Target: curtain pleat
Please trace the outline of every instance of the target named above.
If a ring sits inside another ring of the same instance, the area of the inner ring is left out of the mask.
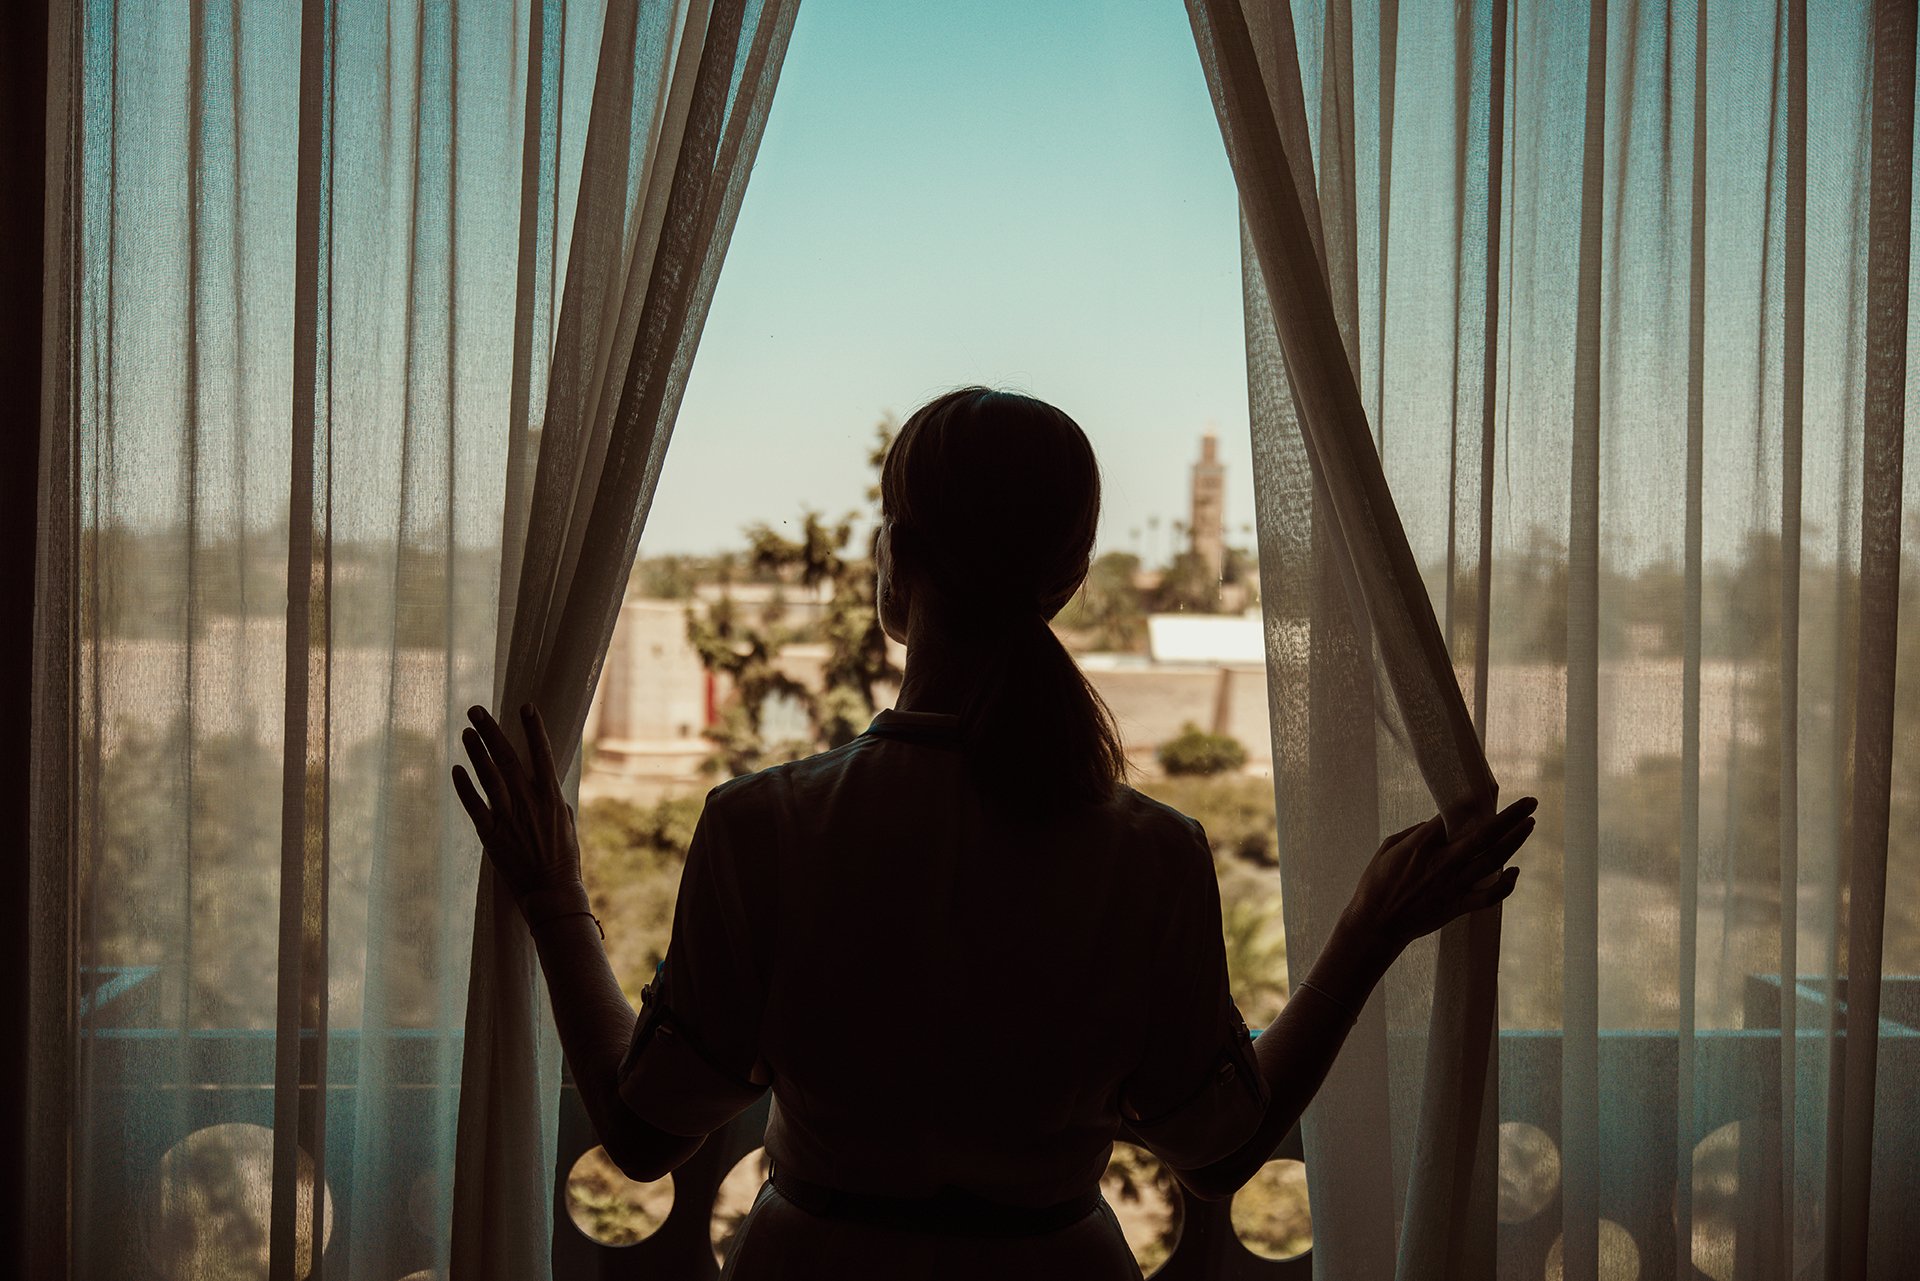
[[[1800,706],[1801,598],[1804,459],[1807,170],[1807,14],[1805,0],[1786,0],[1784,17],[1786,118],[1784,199],[1780,537],[1779,792],[1779,943],[1781,976],[1801,974],[1798,951],[1800,886]],[[1798,1001],[1782,999],[1780,1015],[1779,1130],[1782,1139],[1776,1192],[1780,1239],[1789,1275],[1798,1272],[1800,1247],[1794,1227],[1801,1142],[1797,1116],[1799,1088]]]
[[[302,9],[294,253],[293,386],[289,489],[284,730],[282,748],[278,934],[281,952],[274,1024],[273,1130],[268,1251],[271,1281],[295,1281],[313,1271],[313,1244],[324,1240],[325,1197],[313,1197],[311,1188],[325,1185],[327,902],[330,826],[325,787],[330,771],[330,466],[327,367],[331,238],[327,192],[331,177],[334,30],[329,5],[309,2]],[[198,365],[201,348],[192,330],[185,336],[189,370]],[[190,58],[202,63],[204,38],[195,33]],[[199,154],[189,158],[189,174],[200,172]]]
[[[1450,372],[1447,513],[1441,611],[1447,648],[1454,656],[1455,673],[1469,689],[1472,724],[1483,742],[1486,735],[1496,427],[1497,348],[1474,337],[1498,329],[1505,101],[1506,4],[1495,1],[1455,8],[1452,268],[1454,361]],[[1424,1095],[1416,1149],[1429,1157],[1425,1177],[1405,1192],[1399,1275],[1471,1276],[1494,1258],[1499,1101],[1495,1058],[1498,1031],[1491,976],[1500,947],[1500,913],[1484,911],[1443,934],[1433,961],[1431,1010],[1423,1079],[1459,1083],[1457,1096]],[[1465,983],[1443,979],[1477,974],[1482,977]]]
[[[1682,652],[1678,891],[1679,909],[1675,975],[1677,995],[1674,1133],[1683,1137],[1697,1132],[1699,934],[1701,847],[1701,708],[1703,641],[1703,538],[1706,294],[1708,21],[1706,0],[1694,0],[1688,225],[1686,406],[1682,552],[1681,648]],[[1693,1152],[1689,1143],[1674,1143],[1674,1260],[1691,1260],[1694,1233]]]
[[[1305,571],[1279,573],[1279,561],[1262,565],[1261,591],[1269,605],[1269,706],[1276,750],[1289,750],[1293,769],[1276,778],[1306,779],[1306,785],[1280,813],[1280,858],[1285,866],[1309,852],[1356,869],[1369,852],[1357,841],[1336,844],[1337,835],[1373,823],[1374,786],[1371,732],[1374,688],[1353,652],[1352,626],[1338,641],[1323,627],[1310,638],[1286,621],[1316,616],[1329,596],[1345,592],[1339,570],[1327,563],[1324,531],[1300,528],[1299,513],[1314,502],[1314,479],[1298,432],[1267,296],[1256,268],[1245,273],[1249,378],[1270,392],[1253,400],[1253,446],[1264,482],[1256,492],[1256,527],[1263,548],[1293,541]],[[1393,1157],[1388,1131],[1371,1127],[1343,1133],[1336,1128],[1341,1115],[1375,1115],[1390,1105],[1385,1066],[1387,1034],[1383,1002],[1369,1001],[1348,1039],[1355,1051],[1336,1063],[1302,1125],[1308,1144],[1350,1141],[1365,1148],[1364,1157],[1344,1164],[1309,1164],[1310,1197],[1324,1208],[1315,1226],[1317,1242],[1343,1242],[1345,1249],[1390,1269],[1393,1240],[1366,1219],[1363,1207],[1392,1207],[1394,1194]],[[1339,905],[1314,903],[1310,881],[1283,903],[1290,956],[1313,955],[1323,946]],[[1328,668],[1344,659],[1344,671],[1361,679],[1336,685]],[[1350,731],[1331,743],[1328,736],[1342,729]],[[1333,616],[1346,620],[1344,605]]]
[[[84,52],[74,13],[64,4],[47,6],[46,156],[38,494],[39,539],[35,550],[29,832],[26,911],[30,941],[26,949],[27,1061],[22,1132],[25,1148],[18,1156],[24,1200],[18,1217],[26,1275],[58,1281],[73,1277],[74,1180],[82,1167],[73,1143],[78,1087],[77,889],[82,756],[78,748],[82,625],[81,452],[72,425],[80,411],[84,382],[77,299],[71,283],[76,273],[83,171],[78,140],[81,113],[72,93]]]
[[[1829,1273],[1845,1277],[1868,1275],[1872,1267],[1897,1268],[1912,1260],[1877,1248],[1871,1230],[1877,1201],[1888,1215],[1897,1213],[1883,1182],[1874,1188],[1875,1152],[1885,1123],[1876,1110],[1889,852],[1889,819],[1895,746],[1894,690],[1901,590],[1902,513],[1908,501],[1903,470],[1907,400],[1916,38],[1914,6],[1881,0],[1873,11],[1872,74],[1871,199],[1867,269],[1864,442],[1861,506],[1859,625],[1846,936],[1846,986],[1843,1048],[1845,1088],[1840,1116],[1828,1116],[1830,1159],[1839,1164],[1839,1205],[1831,1209],[1839,1231],[1829,1234]]]
[[[1598,1274],[1599,1139],[1598,792],[1600,482],[1601,478],[1601,309],[1608,31],[1607,0],[1590,4],[1579,228],[1567,562],[1565,806],[1563,932],[1563,1027],[1561,1093],[1562,1227],[1564,1274],[1568,1281],[1596,1281]]]
[[[1375,290],[1377,299],[1373,396],[1373,413],[1376,447],[1384,457],[1385,443],[1384,369],[1387,346],[1387,284],[1390,255],[1392,161],[1395,108],[1395,81],[1398,59],[1399,0],[1383,0],[1379,6],[1377,40],[1377,182],[1378,186],[1377,205],[1378,239]]]

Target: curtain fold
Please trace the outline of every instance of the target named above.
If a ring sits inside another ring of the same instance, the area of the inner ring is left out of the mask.
[[[685,12],[670,72],[652,61],[639,8],[610,11],[588,137],[575,235],[592,234],[625,264],[625,288],[609,288],[606,257],[578,252],[570,259],[527,510],[507,512],[509,528],[524,518],[527,534],[519,562],[502,564],[504,661],[496,676],[496,707],[537,703],[563,756],[573,756],[625,589],[695,347],[764,123],[797,5],[789,0],[715,0]],[[517,1278],[546,1274],[550,1264],[559,1054],[536,954],[516,908],[483,864],[474,937],[453,1220],[453,1276]],[[636,79],[655,70],[661,125],[644,133],[632,127]],[[529,183],[525,203],[537,207],[540,193]]]
[[[1489,811],[1497,793],[1382,470],[1360,393],[1356,195],[1353,186],[1352,15],[1338,0],[1324,11],[1320,110],[1311,148],[1290,7],[1195,1],[1188,6],[1240,191],[1249,254],[1249,355],[1264,600],[1284,601],[1292,574],[1309,578],[1304,616],[1283,619],[1310,632],[1306,663],[1288,662],[1269,606],[1270,699],[1302,690],[1309,705],[1305,739],[1283,752],[1288,716],[1274,715],[1276,761],[1306,750],[1305,795],[1280,782],[1282,813],[1308,808],[1302,828],[1285,823],[1290,900],[1311,895],[1314,906],[1288,912],[1288,935],[1297,963],[1311,963],[1342,904],[1333,886],[1352,883],[1379,838],[1383,806],[1360,781],[1375,773],[1376,661],[1400,722],[1398,734],[1452,826]],[[1395,1108],[1392,1063],[1421,1053],[1403,1043],[1391,990],[1376,997],[1305,1124],[1318,1257],[1350,1260],[1348,1276],[1385,1275],[1394,1270],[1395,1241],[1379,1227],[1405,1213],[1398,1274],[1484,1276],[1491,1262],[1491,1233],[1477,1232],[1473,1208],[1490,1209],[1495,1166],[1487,1067],[1493,1046],[1498,909],[1447,926],[1431,966],[1432,1023],[1416,1117]],[[1270,455],[1292,448],[1276,437],[1296,432],[1312,481],[1282,480]],[[1312,546],[1303,558],[1279,527],[1305,520]],[[1323,880],[1300,864],[1308,856],[1334,872]],[[1340,1146],[1349,1158],[1313,1159]]]
[[[1914,82],[1913,6],[1592,2],[1568,14],[1481,0],[1434,11],[1256,0],[1189,0],[1189,12],[1242,200],[1250,397],[1289,944],[1295,965],[1311,962],[1376,840],[1435,802],[1453,819],[1492,801],[1491,775],[1543,801],[1516,897],[1409,952],[1376,995],[1304,1126],[1320,1277],[1892,1276],[1920,1242],[1897,1201],[1916,1173],[1920,918],[1894,885],[1920,874],[1920,790],[1899,767],[1920,736],[1911,508],[1920,490],[1906,470]]]
[[[50,46],[47,291],[33,846],[36,1150],[72,1150],[69,1219],[46,1263],[82,1277],[541,1276],[549,1270],[559,1058],[525,930],[493,885],[445,779],[467,705],[539,702],[559,743],[576,743],[790,35],[795,0],[536,0],[476,6],[321,0],[276,7],[199,1],[57,7]]]
[[[1879,0],[1872,13],[1871,116],[1864,375],[1864,431],[1860,509],[1859,611],[1851,808],[1852,835],[1847,903],[1844,1038],[1832,1038],[1844,1084],[1827,1116],[1829,1165],[1827,1184],[1829,1224],[1824,1241],[1829,1275],[1865,1275],[1871,1267],[1911,1263],[1913,1255],[1892,1253],[1873,1230],[1875,1205],[1887,1205],[1884,1173],[1875,1187],[1876,1147],[1887,1122],[1912,1124],[1912,1098],[1883,1112],[1878,1080],[1883,982],[1886,966],[1893,773],[1895,752],[1912,746],[1912,726],[1899,726],[1895,700],[1896,667],[1904,648],[1899,620],[1904,584],[1903,511],[1915,498],[1903,465],[1910,383],[1909,379],[1916,18],[1912,5]]]
[[[76,78],[81,52],[73,11],[62,4],[46,6],[47,84],[42,283],[40,414],[32,637],[32,686],[27,867],[26,1028],[23,1151],[17,1155],[23,1201],[17,1222],[24,1236],[19,1253],[27,1275],[63,1281],[74,1273],[67,1246],[72,1237],[76,1082],[72,1067],[77,1026],[76,903],[79,798],[75,775],[81,615],[78,449],[73,429],[81,385],[73,288],[80,181],[76,141],[80,115],[69,87]]]

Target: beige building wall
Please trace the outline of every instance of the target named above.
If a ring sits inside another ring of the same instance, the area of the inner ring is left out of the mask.
[[[686,634],[686,602],[629,598],[622,606],[588,715],[583,741],[591,747],[582,787],[608,777],[642,778],[691,786],[699,782],[701,765],[712,750],[703,735],[708,718],[708,676]]]
[[[1244,665],[1161,665],[1142,660],[1116,661],[1114,656],[1088,655],[1081,664],[1091,683],[1112,711],[1128,748],[1129,759],[1136,767],[1151,768],[1157,746],[1178,735],[1188,722],[1210,732],[1225,734],[1237,739],[1247,750],[1250,769],[1270,769],[1271,753],[1264,667]]]

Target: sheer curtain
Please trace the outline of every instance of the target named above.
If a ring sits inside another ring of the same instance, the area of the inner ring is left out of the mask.
[[[390,5],[334,0],[275,7],[200,0],[193,4],[56,5],[50,43],[47,445],[43,455],[34,872],[40,1157],[55,1185],[71,1127],[70,1269],[79,1277],[540,1276],[548,1269],[559,1060],[525,932],[493,887],[446,779],[466,706],[539,701],[559,743],[576,742],[791,30],[794,0]]]
[[[1920,1166],[1920,992],[1920,781],[1909,767],[1920,726],[1914,506],[1920,487],[1905,471],[1915,45],[1911,3],[1809,8],[1805,2],[1413,6],[1189,0],[1189,12],[1243,200],[1251,400],[1289,940],[1296,965],[1312,959],[1376,840],[1433,805],[1466,814],[1501,786],[1541,796],[1541,824],[1506,912],[1459,924],[1390,974],[1304,1127],[1318,1276],[1893,1277],[1920,1246],[1906,1198]]]

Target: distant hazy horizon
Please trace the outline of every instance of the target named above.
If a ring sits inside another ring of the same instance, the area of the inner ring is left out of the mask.
[[[803,506],[835,515],[865,507],[866,455],[875,424],[953,386],[978,383],[1021,389],[1060,405],[1090,433],[1106,477],[1101,549],[1130,550],[1134,528],[1155,559],[1167,552],[1170,521],[1186,518],[1189,475],[1203,429],[1215,426],[1228,467],[1226,525],[1232,542],[1252,513],[1236,194],[1183,7],[1160,0],[988,0],[961,6],[903,6],[868,0],[807,0],[797,26],[640,549],[643,557],[738,547],[743,525],[797,520]]]

